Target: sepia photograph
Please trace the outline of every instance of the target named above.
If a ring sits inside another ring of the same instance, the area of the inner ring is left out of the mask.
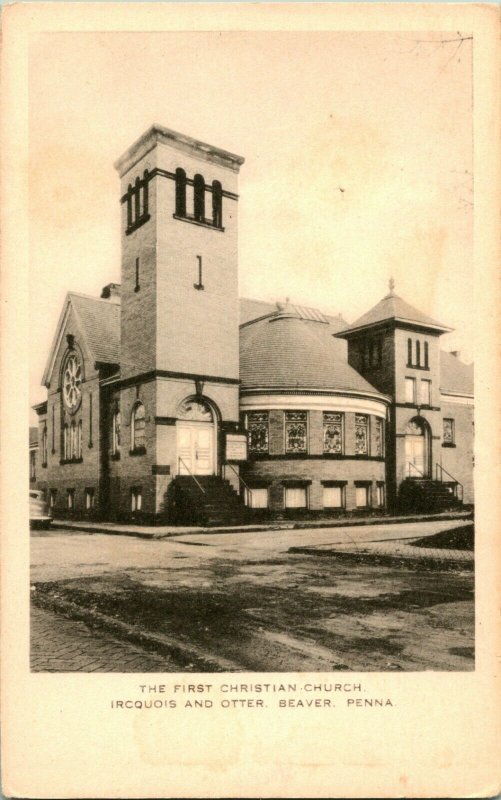
[[[501,731],[499,595],[499,278],[499,15],[491,5],[424,3],[31,3],[16,3],[2,12],[2,312],[0,410],[2,418],[2,791],[11,798],[181,798],[490,797],[498,793]]]
[[[473,670],[474,666],[473,561],[474,393],[471,336],[475,321],[467,299],[472,290],[472,35],[467,30],[423,33],[295,32],[40,35],[30,51],[30,254],[31,389],[30,472],[32,670],[39,671],[256,671],[260,672]],[[192,104],[188,99],[202,84],[207,88]]]

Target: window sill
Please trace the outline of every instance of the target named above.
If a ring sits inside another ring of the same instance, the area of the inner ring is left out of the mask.
[[[141,456],[146,454],[146,448],[142,446],[140,447],[134,448],[130,450],[129,451],[129,455],[132,456]]]
[[[443,448],[456,448],[456,444],[454,443],[447,443],[443,442],[442,445]]]
[[[214,225],[212,221],[207,219],[202,220],[198,220],[193,217],[187,215],[181,216],[182,215],[173,214],[173,218],[179,221],[183,221],[189,223],[202,227],[222,232],[226,229],[222,226]]]
[[[120,452],[115,452],[110,455],[110,460],[113,461],[119,461],[120,459]]]
[[[47,462],[43,462],[41,465],[41,467],[45,469],[46,467],[47,469],[48,464]]]
[[[406,368],[424,371],[430,371],[430,367],[428,366],[424,366],[408,363],[407,362],[406,367]]]
[[[83,457],[78,457],[80,458],[62,459],[59,461],[60,465],[74,464],[78,464],[83,463]]]
[[[150,220],[150,213],[142,216],[138,219],[131,225],[127,228],[125,232],[127,236],[132,233],[144,224]]]

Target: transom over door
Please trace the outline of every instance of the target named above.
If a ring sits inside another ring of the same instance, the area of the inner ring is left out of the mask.
[[[179,474],[207,475],[214,474],[214,424],[177,422],[177,445]]]

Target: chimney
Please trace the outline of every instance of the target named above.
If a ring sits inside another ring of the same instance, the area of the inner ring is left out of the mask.
[[[460,359],[461,353],[460,351],[454,350],[456,351],[451,351],[451,354],[458,359]]]
[[[120,284],[116,283],[110,283],[103,287],[101,294],[101,299],[106,299],[113,303],[120,304]]]

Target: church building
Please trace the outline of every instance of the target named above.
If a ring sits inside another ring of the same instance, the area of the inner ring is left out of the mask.
[[[245,159],[155,124],[115,162],[120,179],[122,251],[121,284],[106,284],[100,298],[68,292],[43,374],[48,400],[35,406],[39,421],[36,487],[44,490],[56,517],[125,519],[169,523],[232,524],[268,516],[357,514],[438,510],[473,504],[473,371],[456,354],[440,350],[440,337],[452,329],[420,312],[396,294],[392,280],[384,298],[354,323],[285,301],[276,305],[238,297],[238,176]]]

